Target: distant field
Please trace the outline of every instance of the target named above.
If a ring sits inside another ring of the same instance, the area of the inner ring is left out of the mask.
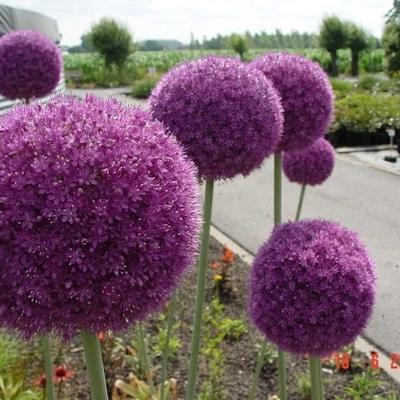
[[[232,50],[182,50],[180,51],[172,51],[136,52],[131,55],[127,63],[126,70],[135,79],[139,78],[146,74],[150,68],[155,68],[157,73],[161,73],[165,72],[178,63],[188,60],[197,58],[209,54],[214,54],[226,56],[236,56]],[[94,74],[99,69],[103,67],[102,61],[99,55],[95,53],[90,53],[86,54],[70,54],[65,56],[65,69],[68,71],[80,71],[90,79],[90,75]],[[384,71],[384,54],[382,49],[377,49],[372,51],[363,53],[360,62],[362,71],[372,73]],[[323,49],[287,49],[286,51],[301,54],[317,62],[326,70],[329,68],[330,58],[328,53]],[[350,53],[347,49],[339,52],[339,63],[341,72],[346,73],[350,67]],[[269,51],[265,49],[252,49],[246,54],[246,58],[250,60],[259,55]]]

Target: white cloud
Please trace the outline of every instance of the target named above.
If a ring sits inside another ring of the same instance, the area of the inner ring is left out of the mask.
[[[199,39],[205,35],[210,37],[218,33],[244,32],[246,30],[253,32],[264,30],[270,32],[277,28],[285,32],[293,30],[304,31],[317,31],[323,16],[333,14],[359,23],[376,36],[381,35],[385,14],[392,5],[392,0],[247,0],[232,0],[228,2],[222,0],[97,0],[12,0],[12,6],[24,8],[44,13],[57,19],[65,44],[77,44],[81,35],[90,28],[91,24],[103,16],[113,17],[128,25],[136,39],[159,38],[174,38],[187,42],[192,31]]]

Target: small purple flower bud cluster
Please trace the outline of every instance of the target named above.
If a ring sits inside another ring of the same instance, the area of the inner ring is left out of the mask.
[[[301,184],[313,186],[321,184],[330,176],[333,170],[335,161],[335,154],[333,146],[325,139],[321,138],[308,147],[299,151],[287,152],[283,153],[283,170],[289,181]]]
[[[47,37],[39,32],[31,31],[15,31],[5,35],[0,38],[0,94],[11,99],[27,99],[44,97],[52,92],[56,87],[59,81],[62,67],[62,57],[59,48]]]
[[[195,168],[173,136],[167,135],[161,123],[152,120],[147,112],[135,107],[126,107],[114,99],[104,100],[91,95],[82,100],[61,96],[44,105],[33,104],[15,108],[0,119],[0,323],[3,327],[15,329],[27,338],[37,333],[52,332],[68,338],[83,329],[94,333],[125,328],[161,307],[177,286],[184,271],[191,266],[197,251],[199,227],[199,195]]]
[[[290,352],[315,356],[324,356],[352,342],[365,327],[373,307],[375,295],[375,278],[374,265],[356,234],[336,223],[322,220],[305,220],[283,224],[275,228],[269,240],[262,246],[257,255],[251,270],[249,312],[254,323],[267,338],[275,343],[282,349]]]

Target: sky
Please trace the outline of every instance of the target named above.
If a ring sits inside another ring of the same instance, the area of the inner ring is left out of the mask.
[[[247,30],[253,33],[262,31],[271,32],[278,28],[285,33],[295,30],[302,32],[317,32],[323,16],[334,14],[360,24],[368,31],[379,38],[382,32],[385,14],[392,6],[394,0],[107,0],[8,0],[0,0],[4,4],[43,13],[56,19],[63,37],[62,44],[67,45],[79,44],[81,35],[89,30],[92,24],[104,16],[112,17],[127,25],[137,41],[149,39],[177,39],[185,43],[189,43],[191,32],[200,40],[205,36],[209,38],[217,34],[242,33]]]

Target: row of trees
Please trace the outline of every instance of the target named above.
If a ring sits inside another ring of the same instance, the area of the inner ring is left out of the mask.
[[[299,33],[297,30],[287,34],[282,33],[279,29],[276,29],[274,33],[259,32],[252,35],[248,30],[244,33],[243,37],[246,41],[248,47],[255,48],[262,48],[279,49],[286,48],[290,49],[303,48],[318,48],[318,35],[313,33]],[[232,35],[221,35],[219,34],[209,39],[204,37],[201,43],[192,33],[189,48],[192,49],[224,49],[229,48],[232,40]]]

